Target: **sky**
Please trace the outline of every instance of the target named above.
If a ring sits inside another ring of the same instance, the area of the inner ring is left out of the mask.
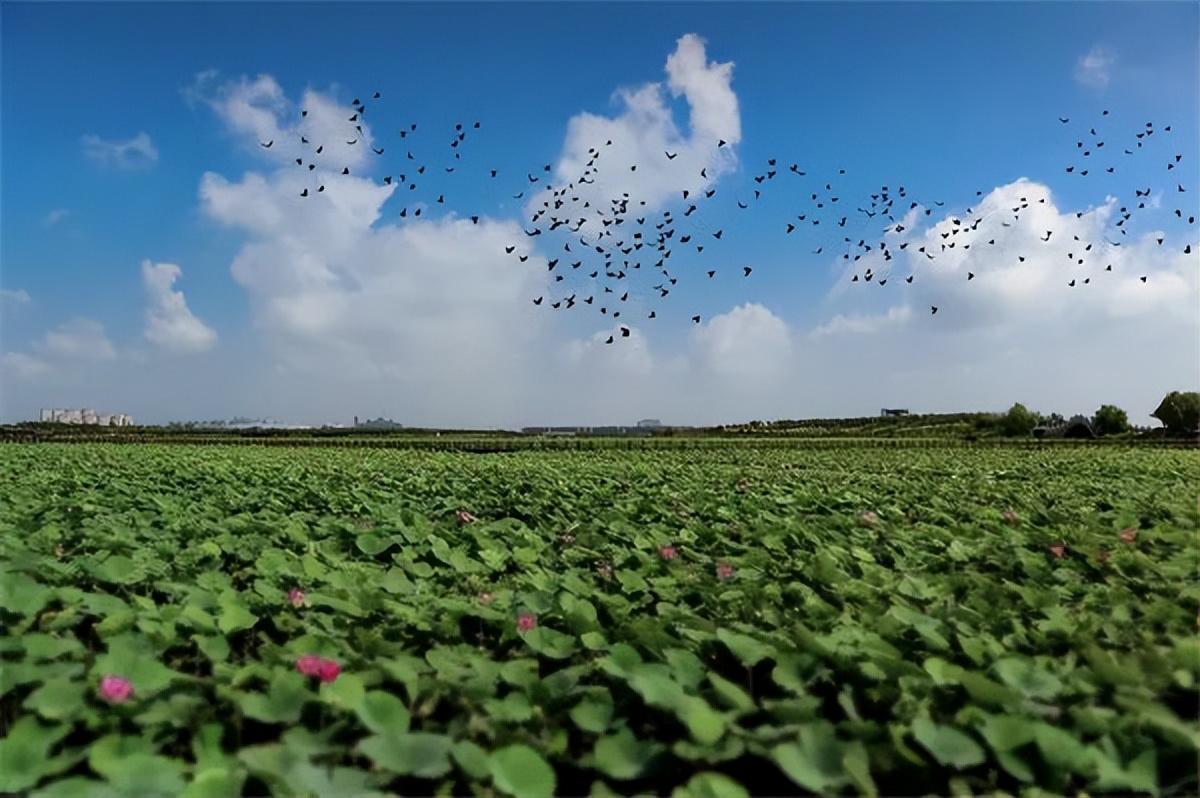
[[[35,418],[39,407],[91,407],[149,423],[244,416],[315,425],[383,415],[409,425],[485,428],[545,424],[626,424],[649,416],[674,425],[872,414],[884,406],[931,412],[1003,410],[1017,400],[1041,412],[1084,413],[1114,402],[1143,424],[1166,391],[1200,389],[1200,170],[1200,7],[1193,3],[515,4],[4,3],[0,4],[0,421]],[[626,193],[630,207],[618,234],[599,240],[601,211]],[[609,279],[589,243],[641,266]],[[653,246],[660,229],[674,230],[664,274]],[[648,247],[627,256],[636,217]],[[977,220],[970,247],[943,248]],[[573,198],[532,218],[566,184]],[[590,222],[571,234],[586,201]],[[368,108],[353,124],[355,98]]]

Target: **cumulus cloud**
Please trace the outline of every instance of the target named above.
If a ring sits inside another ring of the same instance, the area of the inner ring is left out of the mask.
[[[1079,57],[1076,63],[1074,75],[1076,80],[1083,85],[1095,89],[1103,89],[1107,87],[1110,81],[1112,68],[1116,61],[1116,55],[1112,50],[1100,45],[1095,45],[1085,54]]]
[[[31,296],[23,289],[8,289],[0,288],[0,307],[6,304],[18,305],[31,303]]]
[[[116,349],[108,338],[103,324],[96,320],[80,317],[66,322],[46,333],[42,339],[34,344],[35,351],[44,357],[67,361],[83,361],[110,360],[116,357]]]
[[[791,334],[785,322],[761,304],[746,303],[707,321],[692,331],[691,342],[697,366],[720,379],[743,381],[771,380],[786,374],[789,370],[786,365],[791,359]]]
[[[123,169],[133,169],[149,167],[158,161],[159,154],[149,135],[140,131],[137,135],[127,140],[107,140],[93,134],[83,136],[82,141],[84,152],[87,157],[102,166]]]
[[[0,363],[3,367],[4,374],[12,376],[17,379],[28,380],[48,374],[51,370],[49,364],[43,360],[27,353],[19,352],[5,352],[0,358]]]
[[[613,98],[621,110],[613,117],[581,111],[568,122],[565,142],[553,170],[555,186],[575,183],[571,193],[597,208],[607,208],[611,200],[628,193],[631,206],[654,210],[685,189],[696,192],[715,181],[721,175],[737,167],[735,148],[742,138],[738,98],[732,87],[733,64],[708,61],[705,40],[694,34],[682,35],[665,64],[667,80],[618,89]],[[681,131],[675,122],[670,100],[681,97],[688,107],[688,131]],[[534,195],[528,207],[534,211],[552,200],[550,188]],[[578,182],[586,173],[589,183]],[[708,178],[699,176],[704,169]]]
[[[884,329],[899,326],[908,322],[912,315],[911,307],[907,305],[890,308],[887,312],[880,314],[839,313],[825,323],[819,325],[811,331],[810,336],[817,337],[846,333],[863,334],[874,333]]]
[[[297,157],[322,169],[339,171],[347,165],[353,171],[367,162],[374,141],[366,121],[370,112],[360,114],[348,104],[343,105],[329,94],[310,89],[306,90],[298,103],[291,101],[273,76],[263,74],[250,78],[245,76],[222,82],[218,71],[208,70],[197,75],[185,94],[190,102],[203,104],[213,111],[242,146],[280,164],[293,164]],[[268,149],[261,145],[271,143]]]
[[[217,338],[216,332],[195,316],[189,308],[183,293],[173,289],[173,285],[182,276],[182,271],[178,265],[167,263],[155,263],[145,259],[141,265],[142,280],[147,296],[147,303],[144,336],[153,344],[167,350],[183,353],[203,351],[212,347]]]
[[[544,318],[529,302],[545,285],[545,260],[534,255],[523,265],[504,255],[504,247],[524,236],[516,222],[483,218],[476,224],[451,214],[433,218],[383,221],[383,206],[395,189],[354,174],[346,176],[320,165],[312,174],[286,168],[273,153],[262,152],[269,168],[234,181],[210,172],[202,177],[199,193],[202,209],[214,220],[245,233],[246,241],[231,263],[233,278],[249,293],[257,327],[270,346],[282,383],[337,379],[364,404],[402,400],[412,415],[436,416],[439,411],[467,418],[467,408],[495,407],[476,416],[497,418],[518,411],[523,388],[514,375],[526,373],[537,359],[529,346]],[[268,137],[286,135],[291,106],[268,77],[213,88],[213,107],[232,129]],[[354,113],[325,95],[310,92],[302,103],[312,119],[317,108],[330,118],[347,118]],[[327,191],[302,199],[299,193],[313,179],[326,186]],[[370,142],[370,127],[364,124],[363,137]]]

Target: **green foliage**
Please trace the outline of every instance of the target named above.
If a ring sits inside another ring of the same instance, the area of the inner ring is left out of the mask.
[[[1021,403],[1016,403],[999,419],[999,427],[1002,434],[1007,437],[1020,437],[1029,436],[1037,425],[1038,417]]]
[[[1161,421],[1169,433],[1176,434],[1193,434],[1200,430],[1200,393],[1173,391],[1167,394],[1151,416]]]
[[[413,451],[102,445],[0,447],[0,718],[0,792],[50,796],[297,796],[657,794],[683,798],[761,794],[1194,794],[1200,645],[1196,637],[1200,461],[1194,451],[1151,448],[767,447],[716,443],[707,449],[533,451],[493,456]],[[302,654],[334,659],[343,671],[329,684],[295,671]],[[106,674],[130,680],[134,694],[122,705],[101,701],[96,688]],[[518,632],[518,613],[534,615],[536,627]],[[717,563],[733,565],[733,579],[718,580]],[[287,601],[294,586],[305,592],[303,607]],[[658,556],[665,543],[679,552],[672,562]]]
[[[1093,428],[1098,435],[1116,435],[1126,433],[1130,429],[1126,412],[1117,406],[1105,404],[1096,411],[1093,421]]]

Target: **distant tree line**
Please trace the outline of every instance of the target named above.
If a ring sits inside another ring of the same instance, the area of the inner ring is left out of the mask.
[[[1065,429],[1069,435],[1073,428],[1087,428],[1081,434],[1087,437],[1124,435],[1132,431],[1127,414],[1123,409],[1111,404],[1101,405],[1092,417],[1076,416],[1068,420],[1056,413],[1045,416],[1037,414],[1018,402],[1001,416],[978,419],[975,426],[980,432],[990,431],[1006,437],[1027,437]],[[1200,393],[1173,391],[1165,397],[1151,416],[1161,421],[1165,434],[1173,436],[1194,436],[1200,433]]]

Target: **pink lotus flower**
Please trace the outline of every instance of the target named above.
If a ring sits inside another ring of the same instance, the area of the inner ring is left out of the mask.
[[[522,634],[531,630],[537,626],[536,616],[531,613],[525,612],[518,614],[516,623],[518,631]]]
[[[322,682],[329,683],[335,681],[340,673],[340,666],[337,662],[314,655],[303,655],[296,660],[296,670],[305,676],[316,677]]]
[[[305,594],[300,588],[293,588],[288,591],[287,597],[289,602],[294,608],[299,608],[305,605]]]
[[[456,518],[459,524],[463,525],[475,522],[478,519],[472,514],[464,510],[459,510],[456,514]]]
[[[481,604],[485,606],[489,606],[494,602],[494,597],[492,593],[485,591],[479,594],[478,598]]]
[[[1065,544],[1059,543],[1058,544],[1054,544],[1048,547],[1050,552],[1055,558],[1060,559],[1065,557],[1067,548]]]
[[[1131,544],[1136,540],[1137,534],[1137,529],[1132,527],[1122,530],[1119,534],[1120,540],[1127,544]]]
[[[661,558],[666,561],[670,561],[675,559],[677,555],[677,549],[672,545],[664,545],[659,548],[659,554]]]
[[[730,579],[734,576],[735,570],[733,566],[727,563],[719,563],[716,567],[716,577],[724,582]]]
[[[134,690],[132,683],[123,677],[110,675],[106,675],[101,678],[99,689],[99,696],[105,701],[112,704],[123,704],[133,696]]]

